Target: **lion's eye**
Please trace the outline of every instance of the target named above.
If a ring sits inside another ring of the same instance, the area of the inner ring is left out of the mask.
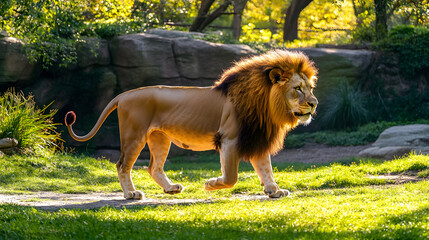
[[[302,88],[299,86],[294,88],[296,89],[294,90],[300,91],[298,92],[302,92]]]

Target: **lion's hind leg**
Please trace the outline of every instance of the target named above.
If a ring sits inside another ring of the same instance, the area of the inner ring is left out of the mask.
[[[144,193],[140,191],[136,190],[131,177],[131,173],[132,167],[137,159],[141,151],[145,145],[145,142],[131,141],[123,141],[121,148],[121,156],[119,160],[116,164],[118,175],[119,180],[122,188],[124,192],[124,197],[127,199],[140,199],[144,198]]]
[[[173,184],[170,180],[166,175],[163,169],[170,147],[171,143],[170,139],[162,132],[158,131],[153,131],[148,138],[148,144],[150,152],[150,163],[147,170],[157,184],[163,188],[165,193],[172,194],[177,194],[182,192],[183,188],[182,184]]]

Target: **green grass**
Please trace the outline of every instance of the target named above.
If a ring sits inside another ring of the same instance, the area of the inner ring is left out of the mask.
[[[295,194],[291,197],[275,201],[255,201],[227,200],[187,205],[134,207],[130,209],[117,209],[106,207],[96,210],[62,210],[54,212],[41,211],[34,208],[11,205],[0,205],[0,237],[16,239],[93,239],[97,238],[110,239],[427,239],[429,235],[429,183],[425,181],[388,188],[373,188],[361,187],[357,188],[319,191],[308,191]]]
[[[411,154],[410,156],[389,161],[353,158],[332,164],[316,164],[274,163],[275,178],[281,187],[292,190],[293,194],[289,197],[274,201],[253,201],[228,198],[237,194],[262,194],[262,188],[250,164],[242,163],[240,167],[239,181],[235,187],[231,189],[209,192],[203,191],[203,184],[207,179],[220,175],[219,163],[213,161],[217,156],[205,155],[201,161],[186,162],[182,159],[174,159],[166,165],[166,173],[173,181],[184,185],[185,189],[182,194],[171,196],[163,193],[144,169],[134,170],[133,174],[136,187],[144,191],[148,198],[173,198],[210,199],[208,203],[166,206],[143,206],[121,209],[106,207],[100,209],[45,211],[34,208],[7,204],[0,205],[0,239],[93,239],[97,238],[110,239],[429,239],[429,181],[423,179],[419,182],[400,185],[378,178],[370,178],[371,175],[412,173],[421,177],[428,177],[429,165],[429,156]],[[47,157],[32,157],[12,156],[0,158],[0,165],[3,169],[0,173],[0,192],[14,194],[36,191],[49,191],[71,193],[81,193],[121,191],[117,178],[114,164],[107,161],[80,156],[72,156],[64,154]]]
[[[0,193],[26,193],[36,191],[53,191],[67,193],[112,192],[121,191],[115,165],[106,160],[80,156],[73,156],[65,154],[57,154],[49,157],[20,156],[6,156],[0,159],[0,165],[5,170],[0,172]],[[301,190],[311,190],[388,184],[393,182],[384,179],[368,177],[373,175],[406,173],[412,171],[421,177],[427,177],[429,168],[429,157],[424,155],[411,155],[404,158],[384,162],[380,160],[351,158],[338,163],[324,164],[274,163],[274,174],[278,184],[284,188],[294,191]],[[207,192],[203,189],[204,184],[209,178],[221,176],[220,165],[216,160],[217,154],[204,155],[201,161],[174,163],[167,163],[165,167],[166,173],[172,181],[183,184],[186,188],[182,194],[172,196],[164,194],[162,189],[155,183],[145,169],[133,170],[132,175],[136,188],[143,190],[149,198],[200,198],[204,199],[216,197],[228,197],[235,193],[262,194],[262,188],[259,183],[258,177],[249,163],[240,163],[239,181],[234,188],[219,191]]]

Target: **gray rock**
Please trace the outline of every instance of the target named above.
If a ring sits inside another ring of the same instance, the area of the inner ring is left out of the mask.
[[[10,138],[2,138],[4,139],[0,139],[0,157],[4,156],[3,155],[3,153],[9,155],[13,154],[15,152],[16,148],[17,144],[18,146],[18,142],[16,139]]]
[[[117,83],[117,77],[111,69],[106,67],[107,68],[102,68],[98,70],[101,71],[96,93],[95,106],[95,111],[101,113],[102,111],[106,106],[115,96],[115,90]]]
[[[121,92],[127,91],[128,90],[137,88],[150,85],[159,85],[158,80],[161,79],[159,68],[155,66],[149,66],[145,67],[139,67],[129,68],[119,67],[115,67],[115,71],[117,76],[119,85]]]
[[[386,129],[379,137],[375,143],[373,143],[371,147],[363,150],[359,154],[360,156],[369,157],[381,158],[386,159],[391,159],[395,157],[400,157],[406,155],[412,151],[419,154],[429,154],[429,125],[415,124],[416,125],[397,126]]]
[[[24,45],[22,41],[15,38],[10,37],[6,37],[0,40],[0,85],[5,84],[18,82],[27,84],[28,82],[32,80],[40,74],[41,70],[39,65],[30,63],[25,54],[23,47]]]
[[[110,56],[108,42],[107,40],[98,39],[94,38],[87,38],[84,43],[83,41],[77,45],[78,63],[79,68],[85,68],[92,65],[99,65],[104,66],[110,64]]]
[[[123,91],[138,87],[144,86],[145,81],[154,79],[167,78],[179,78],[179,74],[176,67],[172,44],[172,40],[158,36],[149,34],[133,34],[117,37],[111,41],[110,48],[112,59],[117,74],[119,85]]]
[[[234,61],[238,60],[243,57],[257,53],[252,49],[245,45],[237,45],[213,43],[201,40],[197,40],[184,38],[179,38],[174,40],[174,51],[177,65],[181,77],[189,79],[210,79],[214,80],[218,78],[224,70],[230,67]]]
[[[42,77],[37,82],[37,83],[25,89],[25,92],[33,93],[32,94],[39,105],[47,105],[52,103],[51,108],[54,109],[61,109],[68,105],[71,100],[71,92],[72,88],[68,85],[64,84],[60,81],[54,81],[51,79]]]
[[[151,29],[146,32],[146,33],[156,35],[167,38],[184,38],[182,37],[189,38],[200,38],[204,37],[204,34],[199,32],[186,32],[170,30],[156,29]]]
[[[174,71],[175,65],[172,44],[172,40],[155,35],[140,33],[142,34],[134,34],[121,36],[116,38],[111,41],[110,48],[112,59],[112,63],[117,66],[130,68],[133,67],[142,67],[155,68],[160,70],[159,75],[163,77],[178,77],[177,71]]]
[[[16,139],[10,138],[2,138],[4,139],[0,139],[0,149],[10,148],[14,147],[18,145],[18,141]]]
[[[296,49],[290,49],[301,51],[308,55],[310,59],[314,61],[316,66],[319,70],[317,87],[315,90],[315,94],[321,103],[320,107],[322,107],[325,99],[332,94],[332,90],[337,88],[342,81],[346,81],[353,85],[355,83],[367,78],[370,66],[373,61],[374,56],[374,52],[366,50],[327,49],[320,48],[300,48]]]
[[[367,50],[351,50],[345,49],[323,48],[298,48],[296,49],[290,49],[292,50],[296,50],[304,52],[306,54],[317,63],[321,60],[325,59],[326,60],[331,59],[331,57],[336,57],[334,58],[340,57],[349,62],[353,66],[359,69],[367,69],[370,65],[371,61],[374,56],[374,52]],[[334,61],[334,65],[343,64],[337,62],[339,61]],[[320,62],[319,64],[325,64]]]

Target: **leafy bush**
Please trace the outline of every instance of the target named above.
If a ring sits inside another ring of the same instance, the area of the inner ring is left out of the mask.
[[[94,22],[88,23],[82,31],[82,36],[96,37],[109,40],[117,36],[126,34],[143,32],[147,30],[151,25],[137,18],[136,19],[120,21],[112,23],[106,22]]]
[[[51,121],[57,110],[52,110],[46,113],[49,106],[39,109],[35,106],[34,98],[31,95],[26,98],[22,92],[17,93],[13,90],[11,90],[0,96],[0,139],[5,138],[15,138],[18,142],[18,152],[24,154],[47,154],[52,152],[57,148],[57,143],[60,139],[59,134],[55,130],[56,125]]]
[[[321,111],[323,114],[321,120],[324,126],[331,129],[337,129],[354,128],[365,123],[369,121],[369,113],[366,107],[366,100],[365,96],[363,92],[356,88],[351,86],[347,81],[343,81],[335,92],[336,93],[327,98],[324,109]]]
[[[0,6],[0,30],[4,30],[11,36],[21,39],[25,44],[27,56],[33,62],[41,61],[46,69],[55,66],[66,67],[77,62],[77,58],[76,47],[78,42],[84,41],[83,36],[99,37],[109,39],[115,36],[137,31],[142,31],[148,27],[148,21],[158,22],[152,15],[139,12],[139,15],[148,17],[143,19],[139,16],[131,17],[133,1],[124,0],[86,1],[82,0],[70,1],[55,0],[29,1],[20,1],[6,1],[6,4]]]
[[[376,47],[381,50],[387,51],[399,54],[400,64],[401,69],[405,74],[414,75],[419,72],[429,68],[429,28],[425,27],[418,27],[407,25],[398,25],[390,30],[388,38],[376,44]]]

